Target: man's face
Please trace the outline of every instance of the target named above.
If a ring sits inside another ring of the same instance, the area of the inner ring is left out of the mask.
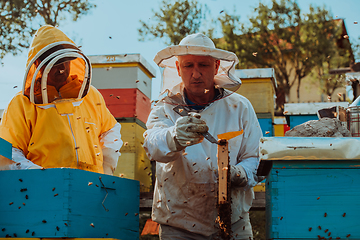
[[[219,66],[220,62],[212,57],[208,56],[186,55],[182,56],[178,56],[178,60],[176,64],[179,76],[181,77],[185,87],[188,98],[193,101],[195,99],[202,99],[206,101],[211,101],[214,95],[214,77],[217,73]]]
[[[53,86],[58,90],[64,85],[65,85],[70,72],[70,61],[67,61],[60,64],[53,66],[50,71],[48,75],[48,84]]]

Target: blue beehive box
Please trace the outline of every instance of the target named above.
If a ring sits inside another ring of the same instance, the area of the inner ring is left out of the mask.
[[[0,237],[37,238],[101,238],[134,239],[139,239],[139,181],[127,179],[75,169],[57,168],[58,169],[0,171]]]
[[[12,158],[12,147],[11,143],[10,143],[5,140],[1,138],[0,139],[0,158],[3,157],[4,157],[11,160]]]
[[[315,114],[313,115],[310,114],[306,115],[291,115],[287,118],[289,118],[289,122],[288,123],[290,128],[292,129],[294,127],[304,123],[311,120],[317,120],[319,119],[317,115]]]
[[[7,142],[7,141],[1,138],[0,139],[0,170],[8,170],[10,165],[14,163],[11,159],[12,159],[12,147],[11,143]]]
[[[272,118],[258,118],[259,123],[263,134],[265,136],[269,136],[269,137],[274,135],[273,130],[273,123]]]
[[[272,161],[272,168],[266,182],[266,231],[267,239],[360,239],[360,223],[359,219],[360,211],[360,157],[358,148],[360,141],[350,138],[288,138],[276,138],[262,139],[260,150],[263,160]],[[340,158],[342,154],[346,154],[348,158]]]
[[[318,115],[318,111],[322,109],[331,107],[335,106],[339,106],[345,108],[349,107],[348,106],[348,102],[320,102],[316,103],[288,103],[284,104],[284,113],[286,117],[288,122],[287,123],[291,129],[298,125],[299,125],[311,120],[317,120],[319,119]]]

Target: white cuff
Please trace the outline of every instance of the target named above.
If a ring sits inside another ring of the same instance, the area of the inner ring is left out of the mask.
[[[103,163],[104,173],[109,175],[113,175],[117,165],[119,156],[121,155],[120,150],[122,146],[123,142],[121,139],[121,133],[120,135],[121,125],[118,123],[116,123],[113,128],[103,133],[100,137],[100,141],[102,144],[103,159]]]
[[[13,170],[28,169],[38,169],[42,168],[40,166],[35,164],[26,158],[22,150],[18,149],[19,148],[12,147],[12,160],[16,163],[9,165],[9,170]]]

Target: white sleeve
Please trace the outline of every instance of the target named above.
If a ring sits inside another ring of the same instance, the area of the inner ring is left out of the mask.
[[[147,129],[144,134],[144,148],[150,161],[155,161],[164,163],[174,161],[182,157],[182,152],[178,151],[175,142],[173,138],[174,126],[175,123],[168,118],[166,116],[164,108],[161,103],[153,108],[148,118],[147,123]]]
[[[9,168],[9,170],[13,170],[28,169],[38,169],[42,168],[40,166],[35,164],[26,158],[22,150],[18,149],[19,148],[12,147],[12,159],[15,163],[10,165]]]
[[[258,177],[256,176],[257,170],[259,163],[259,146],[260,138],[262,137],[262,133],[261,128],[254,110],[249,101],[248,106],[246,112],[243,112],[244,132],[244,140],[242,143],[238,157],[238,164],[236,165],[241,165],[244,169],[246,173],[248,180],[245,189],[253,188],[257,183]]]
[[[103,161],[104,173],[109,175],[113,175],[117,165],[119,156],[121,155],[120,150],[123,144],[123,142],[121,139],[121,135],[120,131],[122,126],[118,123],[116,123],[113,128],[105,132],[100,135],[100,142],[102,147],[103,157]]]
[[[259,162],[259,159],[255,157],[251,157],[253,158],[242,159],[242,161],[238,164],[235,166],[242,166],[246,173],[247,179],[247,183],[246,188],[251,188],[255,186],[258,182],[256,178],[256,174]]]

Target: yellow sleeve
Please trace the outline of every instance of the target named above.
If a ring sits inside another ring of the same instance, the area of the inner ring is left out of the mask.
[[[11,101],[8,106],[4,113],[1,121],[0,130],[0,137],[11,143],[13,147],[17,148],[23,151],[26,157],[28,150],[28,146],[30,141],[31,135],[31,125],[35,110],[34,111],[34,107],[27,98],[20,93],[18,93]]]

